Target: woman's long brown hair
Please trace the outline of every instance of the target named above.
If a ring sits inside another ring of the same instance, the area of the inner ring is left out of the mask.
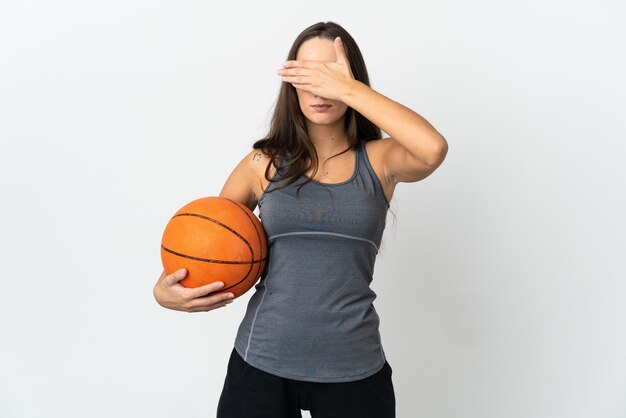
[[[277,99],[268,134],[254,143],[253,148],[262,150],[269,156],[270,160],[265,171],[265,177],[270,183],[288,180],[280,187],[270,189],[266,193],[285,187],[293,183],[305,173],[313,167],[313,175],[300,185],[297,192],[316,175],[318,164],[318,156],[307,130],[306,120],[300,108],[296,89],[289,83],[283,81]],[[312,38],[318,37],[333,40],[340,35],[354,78],[370,87],[367,69],[360,50],[351,35],[342,27],[336,23],[330,21],[317,23],[307,28],[297,36],[287,56],[287,60],[296,60],[298,51],[302,43]],[[349,142],[349,148],[329,158],[335,157],[352,149],[356,150],[361,142],[382,138],[381,129],[353,109],[348,106],[345,116],[344,128]],[[281,170],[274,179],[269,177],[271,164],[278,168],[278,159],[282,160]]]

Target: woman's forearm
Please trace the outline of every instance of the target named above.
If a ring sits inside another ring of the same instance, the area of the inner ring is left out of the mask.
[[[416,158],[428,165],[437,165],[445,155],[448,146],[445,139],[428,121],[412,110],[401,104],[392,100],[377,92],[365,84],[357,80],[351,80],[343,91],[341,100],[380,128],[404,147]]]

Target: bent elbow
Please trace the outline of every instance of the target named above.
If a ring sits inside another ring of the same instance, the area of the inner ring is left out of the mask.
[[[435,147],[427,164],[432,167],[438,167],[443,162],[446,157],[448,150],[448,144],[444,137],[441,137],[441,139]]]

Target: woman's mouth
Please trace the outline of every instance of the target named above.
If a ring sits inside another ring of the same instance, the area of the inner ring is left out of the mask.
[[[319,112],[323,112],[330,108],[333,105],[312,105],[312,106],[315,110]]]

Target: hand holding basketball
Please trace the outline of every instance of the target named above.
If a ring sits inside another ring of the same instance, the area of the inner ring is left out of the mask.
[[[250,209],[241,203],[227,198],[211,196],[197,199],[183,206],[170,219],[164,231],[161,243],[161,254],[165,275],[169,278],[165,283],[165,287],[178,286],[188,288],[202,288],[206,291],[194,295],[198,297],[207,293],[205,286],[218,281],[223,283],[222,292],[232,292],[236,298],[248,291],[259,279],[264,271],[267,260],[267,242],[264,230],[260,221]],[[187,273],[186,277],[170,276],[181,269],[185,269]],[[174,304],[180,303],[180,299],[175,299]],[[215,286],[210,291],[219,290]]]
[[[211,295],[210,294],[220,290],[223,288],[222,282],[215,282],[202,286],[194,288],[188,288],[183,286],[178,282],[186,276],[186,269],[180,269],[167,276],[164,270],[153,289],[154,297],[161,306],[170,309],[188,312],[205,312],[225,306],[233,301],[232,293],[228,292]]]

